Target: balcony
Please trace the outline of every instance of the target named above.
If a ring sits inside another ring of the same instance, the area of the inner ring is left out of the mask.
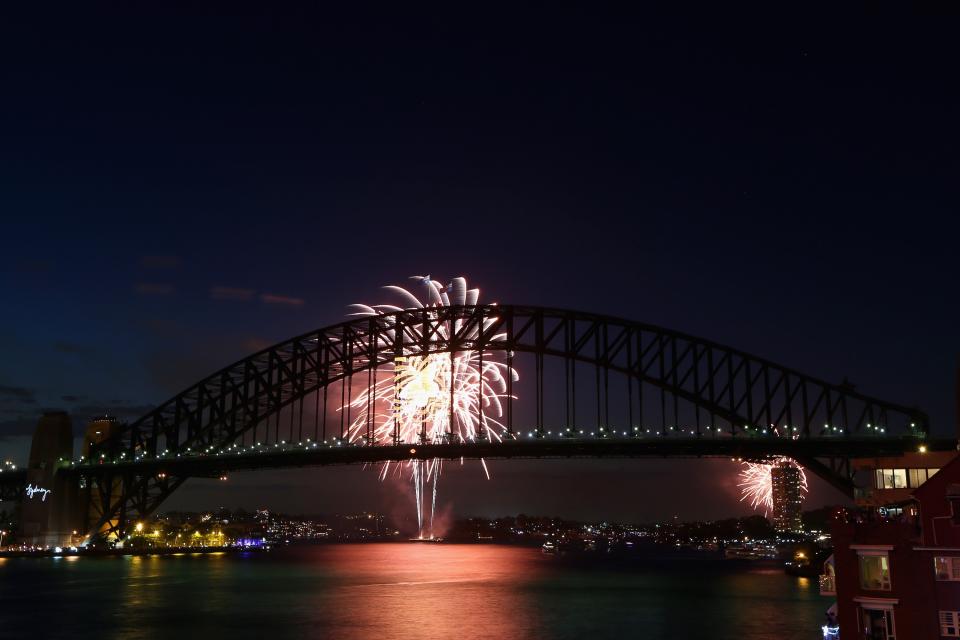
[[[893,545],[918,541],[921,534],[919,519],[913,516],[906,516],[884,517],[874,512],[869,511],[846,513],[847,522],[839,521],[834,522],[833,536],[834,544],[839,547],[848,544],[889,544]]]
[[[819,575],[819,583],[820,595],[825,596],[836,596],[836,580],[834,575]]]

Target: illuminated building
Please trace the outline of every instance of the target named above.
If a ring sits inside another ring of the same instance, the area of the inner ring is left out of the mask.
[[[770,469],[773,508],[772,512],[774,529],[779,533],[794,533],[802,530],[801,510],[802,500],[802,471],[795,465],[787,461],[781,461]]]
[[[820,582],[820,594],[835,596],[833,624],[823,625],[824,638],[831,640],[836,637],[876,640],[915,640],[943,637],[960,637],[960,460],[955,452],[908,454],[894,458],[862,460],[855,467],[871,479],[872,488],[858,494],[856,511],[838,513],[832,528],[834,554],[827,561]]]

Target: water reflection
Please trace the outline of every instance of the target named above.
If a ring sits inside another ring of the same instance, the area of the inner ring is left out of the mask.
[[[424,640],[458,638],[505,639],[545,638],[570,639],[709,637],[715,639],[807,640],[815,632],[829,603],[809,581],[785,576],[781,570],[696,560],[658,562],[653,558],[623,565],[613,560],[571,563],[533,549],[478,545],[370,544],[281,549],[266,554],[154,556],[117,558],[45,559],[10,559],[0,562],[0,638],[130,639],[242,638],[303,638]]]
[[[468,637],[477,638],[532,638],[537,627],[536,610],[527,599],[526,586],[537,579],[540,572],[539,557],[524,549],[462,545],[411,544],[407,545],[376,545],[330,548],[310,560],[327,567],[340,578],[341,586],[333,593],[323,589],[312,596],[311,624],[326,628],[331,637],[352,640],[375,638],[419,639]]]

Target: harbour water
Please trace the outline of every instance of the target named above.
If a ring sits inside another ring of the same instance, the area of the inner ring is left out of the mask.
[[[715,640],[815,640],[830,600],[820,596],[814,580],[788,576],[775,567],[697,559],[614,562],[575,562],[541,553],[537,549],[489,545],[423,545],[396,543],[281,548],[268,553],[86,558],[0,558],[0,638],[140,639],[295,638],[433,640],[459,638],[515,639],[708,638]]]

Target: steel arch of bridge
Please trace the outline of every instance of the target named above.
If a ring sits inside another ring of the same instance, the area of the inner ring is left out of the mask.
[[[280,411],[289,408],[290,419],[281,432],[295,441],[296,402],[300,402],[299,432],[302,439],[303,399],[315,393],[316,421],[320,420],[319,402],[323,396],[323,439],[343,439],[350,417],[340,413],[340,424],[327,429],[327,392],[339,381],[341,399],[352,399],[352,379],[362,373],[366,385],[398,356],[474,351],[500,354],[507,364],[527,353],[534,359],[535,418],[522,429],[526,435],[545,436],[544,383],[544,358],[564,361],[564,389],[548,394],[564,400],[564,419],[557,431],[577,428],[577,398],[583,394],[583,374],[578,394],[577,370],[586,366],[596,371],[589,383],[596,396],[596,428],[612,428],[610,373],[626,378],[626,398],[615,391],[614,401],[626,407],[625,425],[633,435],[648,435],[648,425],[637,425],[654,405],[661,422],[652,431],[665,434],[686,415],[690,437],[738,438],[775,425],[800,440],[903,434],[926,434],[928,420],[922,411],[859,394],[849,385],[836,385],[718,343],[660,327],[602,315],[558,309],[509,305],[479,305],[412,309],[351,320],[292,338],[252,355],[209,376],[131,424],[122,426],[113,438],[92,450],[92,459],[125,460],[124,470],[89,464],[77,470],[93,479],[101,506],[95,528],[123,532],[128,513],[150,514],[187,476],[138,474],[134,463],[207,450],[220,450],[247,439],[267,441],[281,439]],[[514,437],[513,389],[507,388],[503,420],[507,438]],[[121,495],[116,495],[116,481],[102,478],[109,473],[123,474]],[[368,423],[364,445],[376,446]],[[398,433],[390,446],[401,445]]]

